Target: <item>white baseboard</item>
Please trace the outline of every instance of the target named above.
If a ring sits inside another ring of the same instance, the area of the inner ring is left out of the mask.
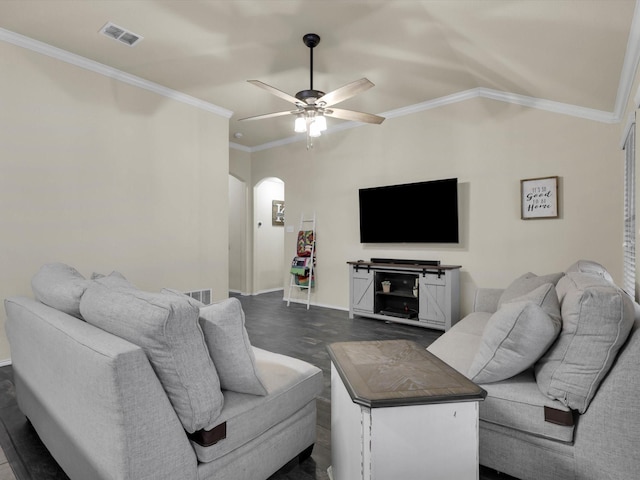
[[[11,358],[7,358],[9,359],[0,360],[0,367],[8,366],[12,365],[12,361]]]
[[[252,295],[258,295],[262,294],[275,292],[280,291],[284,291],[284,287],[280,287],[278,288],[269,289],[265,290],[261,290],[257,292],[256,292]]]
[[[245,292],[239,290],[229,289],[229,293],[231,293],[243,296],[251,296],[251,293]]]
[[[318,307],[344,311],[349,311],[349,308],[344,308],[346,307],[317,303],[310,300],[310,305]],[[298,298],[293,298],[289,299],[283,296],[283,301],[285,302],[289,301],[292,303],[306,304],[308,302],[304,299]]]

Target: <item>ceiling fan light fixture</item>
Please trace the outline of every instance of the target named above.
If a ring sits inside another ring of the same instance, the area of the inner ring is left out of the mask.
[[[306,121],[303,115],[298,115],[295,120],[294,127],[294,131],[297,133],[301,133],[306,132]]]
[[[321,136],[321,130],[317,120],[313,120],[309,125],[309,137],[315,138]]]

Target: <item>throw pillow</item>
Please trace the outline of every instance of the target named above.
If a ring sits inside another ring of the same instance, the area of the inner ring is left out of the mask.
[[[531,292],[540,286],[549,283],[553,284],[555,286],[564,273],[562,272],[539,276],[531,272],[527,272],[513,281],[503,292],[498,302],[498,310],[503,303],[504,303]]]
[[[539,287],[529,294],[504,303],[500,309],[491,316],[484,330],[480,347],[469,369],[468,378],[477,383],[491,383],[510,378],[533,366],[538,359],[544,354],[554,341],[561,329],[560,308],[553,284],[548,283]]]
[[[605,267],[598,263],[593,261],[587,260],[579,260],[566,269],[566,273],[575,272],[588,273],[600,276],[609,282],[613,284],[614,283],[613,279]]]
[[[165,391],[185,429],[189,434],[201,429],[214,427],[214,422],[221,412],[224,400],[216,370],[210,357],[198,322],[199,310],[185,299],[177,297],[131,289],[111,288],[94,282],[86,290],[81,300],[80,309],[87,322],[140,346],[145,352]]]
[[[626,340],[634,322],[634,308],[632,300],[620,289],[601,276],[577,272],[571,272],[558,282],[558,292],[564,292],[561,307],[563,326],[558,340],[537,364],[535,370],[537,384],[543,393],[582,413],[586,411],[602,380],[606,375],[615,359],[619,350]]]
[[[239,300],[235,298],[230,298],[221,302],[210,305],[200,309],[200,323],[210,353],[219,375],[222,388],[226,390],[257,395],[266,395],[267,391],[257,369],[254,352],[249,340],[245,325],[245,317]]]
[[[89,285],[90,281],[86,279],[74,268],[62,263],[50,263],[42,266],[32,278],[31,282],[32,290],[36,299],[42,303],[51,307],[78,318],[82,318],[80,311],[80,300],[86,289]]]

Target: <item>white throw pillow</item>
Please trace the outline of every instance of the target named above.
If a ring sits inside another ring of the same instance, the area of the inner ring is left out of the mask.
[[[240,301],[234,297],[201,308],[199,321],[211,356],[218,372],[222,389],[242,393],[247,393],[257,395],[266,395],[267,391],[257,369],[254,352],[245,327],[245,318]]]
[[[559,301],[553,284],[548,283],[540,286],[528,294],[504,303],[498,311],[491,316],[484,330],[480,347],[472,363],[467,376],[476,383],[492,383],[510,378],[533,366],[552,344],[561,330]]]

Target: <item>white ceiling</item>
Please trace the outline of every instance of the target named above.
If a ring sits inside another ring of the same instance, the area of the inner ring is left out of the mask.
[[[309,51],[302,41],[303,34],[312,32],[321,35],[321,43],[314,50],[314,88],[327,92],[365,76],[377,86],[337,106],[345,108],[393,116],[425,104],[437,104],[444,97],[454,99],[476,94],[535,105],[552,104],[573,111],[596,111],[614,119],[631,86],[620,88],[635,72],[638,38],[633,23],[636,0],[246,0],[130,0],[0,0],[0,28],[25,36],[234,112],[230,122],[230,142],[254,149],[293,136],[293,117],[288,116],[252,122],[236,122],[239,118],[288,109],[290,104],[246,82],[256,78],[292,95],[309,87]],[[97,33],[109,21],[145,37],[133,49]],[[340,120],[329,119],[329,128],[339,128]],[[630,36],[635,40],[627,53]],[[232,137],[235,132],[243,133],[240,139]]]

